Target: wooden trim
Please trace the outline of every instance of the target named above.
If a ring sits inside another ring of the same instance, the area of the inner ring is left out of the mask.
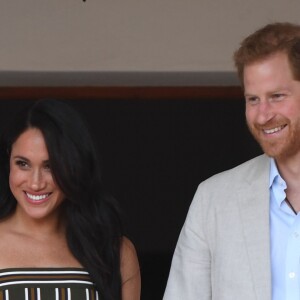
[[[117,87],[0,87],[0,100],[21,99],[27,99],[34,100],[43,98],[72,99],[119,100],[124,99],[137,100],[141,99],[146,100],[162,100],[167,99],[171,100],[182,99],[239,99],[243,98],[243,93],[241,88],[237,86],[223,86],[179,87],[121,87],[115,86]]]

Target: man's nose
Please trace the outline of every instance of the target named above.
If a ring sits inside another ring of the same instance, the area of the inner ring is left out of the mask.
[[[268,101],[263,101],[258,104],[257,119],[257,123],[261,125],[264,125],[274,117],[274,113],[273,111],[272,104]]]

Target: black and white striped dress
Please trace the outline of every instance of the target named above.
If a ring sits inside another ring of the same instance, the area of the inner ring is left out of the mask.
[[[0,270],[0,300],[100,300],[98,293],[88,273],[84,269],[78,268],[26,268],[14,269],[13,268]]]

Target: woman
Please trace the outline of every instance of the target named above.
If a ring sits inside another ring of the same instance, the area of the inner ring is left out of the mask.
[[[124,237],[117,207],[112,198],[104,192],[96,150],[86,126],[78,114],[66,104],[53,100],[41,100],[20,113],[2,137],[0,143],[0,271],[0,299],[68,299],[131,300],[140,299],[140,275],[138,261],[134,247],[130,241]]]

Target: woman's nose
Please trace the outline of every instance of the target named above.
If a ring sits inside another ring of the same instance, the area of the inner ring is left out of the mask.
[[[35,191],[36,191],[40,190],[44,188],[46,184],[42,171],[37,169],[38,170],[33,170],[31,174],[30,183],[30,188]]]

